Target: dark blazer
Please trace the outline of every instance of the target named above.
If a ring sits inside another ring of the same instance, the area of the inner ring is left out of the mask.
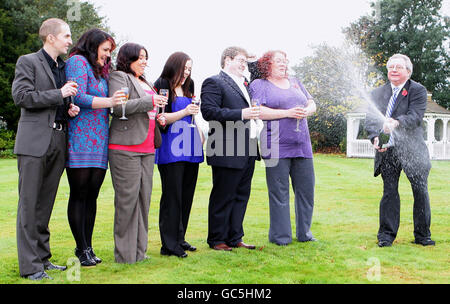
[[[208,78],[202,83],[201,98],[201,109],[204,119],[209,122],[209,134],[207,144],[207,164],[215,166],[242,169],[248,162],[249,157],[255,156],[259,159],[257,139],[250,139],[249,124],[249,120],[242,121],[242,109],[249,107],[249,105],[241,91],[232,78],[222,71],[219,74]]]
[[[25,55],[20,57],[17,62],[15,72],[15,77],[12,86],[12,96],[15,104],[21,108],[21,114],[18,126],[14,151],[15,154],[39,157],[44,155],[49,146],[53,129],[57,107],[61,105],[66,105],[63,98],[61,90],[56,88],[54,77],[42,50],[35,53]]]
[[[109,95],[111,96],[122,87],[129,87],[129,99],[126,104],[125,111],[128,120],[124,121],[119,119],[122,115],[122,106],[120,105],[113,108],[113,117],[110,126],[110,134],[109,143],[123,145],[137,145],[142,143],[147,138],[149,125],[149,118],[147,112],[153,109],[153,105],[152,96],[147,95],[137,80],[133,75],[120,71],[115,71],[110,74],[108,83],[109,87]],[[155,142],[158,137],[161,137],[159,129],[155,124]]]
[[[424,141],[422,125],[424,115],[427,103],[427,92],[424,86],[412,80],[408,80],[399,93],[391,115],[391,117],[399,121],[399,125],[393,135],[395,140],[395,150],[401,163],[403,169],[407,175],[417,172],[423,172],[431,168],[431,163],[429,157],[428,149]],[[387,84],[374,90],[371,94],[371,99],[378,110],[385,116],[388,103],[392,93],[391,83]],[[373,139],[378,136],[383,125],[383,121],[373,112],[367,113],[366,124],[369,139],[373,142]],[[383,160],[388,154],[376,151],[374,166],[374,176],[380,175],[380,165]]]

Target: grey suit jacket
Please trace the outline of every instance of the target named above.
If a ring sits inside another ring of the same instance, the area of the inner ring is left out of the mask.
[[[412,80],[408,80],[401,91],[399,93],[391,115],[391,117],[399,121],[399,125],[393,135],[395,139],[395,146],[388,149],[394,149],[402,166],[403,169],[407,175],[422,174],[431,168],[431,164],[429,157],[428,149],[425,143],[423,135],[422,123],[427,103],[427,92],[424,86]],[[392,94],[392,89],[390,83],[374,90],[371,94],[372,101],[383,115],[385,114],[389,100]],[[371,141],[378,136],[384,122],[376,117],[375,113],[367,113],[366,128],[368,132],[368,136]],[[385,151],[381,153],[377,151],[375,156],[374,169],[374,176],[380,175],[380,165],[388,155]]]
[[[21,155],[27,155],[37,157],[41,157],[47,150],[50,143],[57,107],[64,104],[62,93],[60,89],[57,89],[53,75],[44,55],[41,50],[36,53],[25,55],[20,57],[17,62],[15,72],[15,77],[12,86],[12,96],[15,104],[21,108],[21,116],[18,125],[14,153]]]
[[[112,96],[115,92],[123,87],[129,87],[129,99],[126,104],[125,114],[128,119],[126,122],[119,119],[122,115],[122,109],[121,104],[113,108],[113,117],[110,126],[109,143],[123,145],[137,145],[142,143],[147,138],[149,125],[149,118],[147,112],[153,109],[153,105],[152,96],[147,95],[137,80],[133,75],[125,73],[121,71],[115,71],[110,74],[109,83],[109,95]],[[159,132],[159,130],[156,126],[155,132]]]

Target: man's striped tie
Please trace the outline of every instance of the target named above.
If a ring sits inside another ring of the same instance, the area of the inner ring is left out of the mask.
[[[385,118],[390,118],[392,114],[395,103],[396,102],[399,90],[399,88],[398,87],[394,87],[393,90],[393,92],[388,104],[385,116],[387,117]],[[389,139],[389,140],[386,146],[389,147],[393,146],[394,144],[394,140],[391,132]]]
[[[390,118],[392,114],[393,109],[396,101],[399,89],[398,87],[394,87],[393,90],[393,92],[388,104],[385,116],[387,117],[385,118]]]

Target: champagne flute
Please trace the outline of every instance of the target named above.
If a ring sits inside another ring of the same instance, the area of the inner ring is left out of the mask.
[[[251,101],[251,106],[254,108],[258,107],[259,109],[260,105],[259,100],[255,98],[252,98]]]
[[[197,97],[193,96],[192,95],[191,103],[198,106],[200,103],[200,101],[195,98]],[[193,128],[197,126],[195,125],[194,120],[195,116],[194,114],[190,115],[192,116],[191,123],[189,126]]]
[[[125,95],[125,96],[122,100],[121,104],[122,108],[122,117],[118,118],[121,120],[123,120],[125,121],[129,119],[125,116],[126,103],[129,97],[129,91],[128,87],[123,87],[120,89]]]
[[[76,78],[72,77],[67,77],[67,83],[70,83],[71,86],[77,88],[78,86],[77,81],[76,83]],[[74,104],[74,96],[70,96],[70,103]]]
[[[159,94],[168,98],[169,94],[169,90],[167,89],[160,89]],[[161,109],[161,113],[165,113],[165,107],[162,107]]]
[[[297,119],[296,125],[296,129],[293,131],[297,132],[301,132],[300,127],[299,129],[300,122],[303,118],[301,119]],[[298,107],[304,108],[304,106],[302,105],[298,105]]]

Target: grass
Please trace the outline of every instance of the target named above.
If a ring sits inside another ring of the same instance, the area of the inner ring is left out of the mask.
[[[158,283],[200,283],[222,284],[235,283],[251,284],[258,283],[283,284],[322,283],[448,283],[450,278],[449,260],[450,244],[450,213],[448,185],[450,178],[450,162],[434,161],[429,180],[429,187],[432,215],[431,237],[438,243],[436,247],[424,247],[413,244],[412,195],[409,183],[403,173],[400,180],[401,210],[401,224],[397,239],[391,248],[378,248],[376,241],[379,202],[382,188],[382,179],[373,177],[373,159],[348,159],[340,155],[317,154],[314,159],[316,179],[315,204],[312,231],[318,242],[300,243],[295,240],[290,246],[280,247],[268,242],[269,212],[264,168],[257,164],[252,186],[252,192],[244,223],[244,241],[257,245],[257,249],[253,251],[238,249],[231,252],[218,252],[210,249],[206,243],[208,200],[211,187],[211,170],[206,164],[202,164],[186,239],[198,248],[197,252],[189,253],[187,260],[159,255],[160,243],[158,224],[158,208],[161,191],[159,173],[155,167],[153,191],[149,217],[149,235],[148,260],[131,265],[114,264],[113,219],[114,214],[113,199],[114,194],[109,173],[106,178],[99,196],[97,218],[94,234],[94,247],[98,256],[103,259],[103,263],[93,268],[82,268],[80,272],[70,263],[75,245],[68,223],[66,214],[69,189],[66,176],[62,177],[50,224],[51,235],[52,261],[58,264],[69,264],[69,270],[65,272],[50,271],[53,281],[33,282],[20,278],[18,268],[15,229],[17,206],[17,183],[18,177],[16,160],[0,160],[0,284],[23,284]],[[292,224],[295,212],[291,206]]]

